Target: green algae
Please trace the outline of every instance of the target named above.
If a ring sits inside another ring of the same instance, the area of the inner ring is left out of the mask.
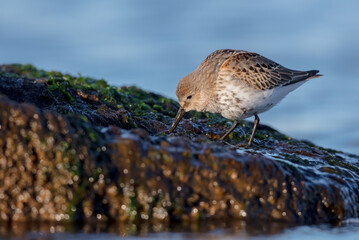
[[[55,110],[59,113],[65,115],[77,114],[81,116],[86,116],[91,123],[100,123],[104,126],[111,125],[116,125],[126,129],[135,128],[141,125],[133,117],[161,122],[169,123],[176,114],[179,104],[175,101],[157,94],[142,90],[136,87],[120,87],[110,86],[107,82],[102,79],[98,80],[90,77],[85,77],[80,74],[77,76],[73,76],[54,71],[45,71],[36,69],[33,65],[29,65],[12,64],[14,65],[1,65],[0,70],[2,74],[15,74],[16,78],[33,79],[39,84],[47,88],[40,90],[41,96],[38,101],[43,105]],[[149,130],[154,127],[152,125],[147,125]]]
[[[72,86],[68,80],[62,78],[56,77],[50,77],[47,82],[48,86],[48,93],[45,93],[45,95],[56,98],[56,101],[61,101],[68,102],[72,104],[75,102],[75,98],[69,93],[69,89],[73,87]]]
[[[133,86],[131,87],[122,87],[120,88],[108,85],[106,81],[102,79],[98,80],[89,77],[85,77],[80,74],[76,77],[67,74],[63,74],[53,71],[48,72],[36,69],[33,65],[21,65],[17,64],[9,66],[10,70],[22,77],[35,78],[42,78],[46,80],[47,86],[50,93],[56,92],[51,96],[56,96],[59,101],[63,100],[72,104],[76,104],[77,95],[75,91],[79,89],[88,94],[93,94],[102,102],[112,108],[118,109],[125,108],[135,115],[140,116],[148,115],[150,113],[157,113],[166,115],[173,118],[179,105],[174,101],[157,94],[148,92]]]
[[[355,172],[359,174],[359,168],[345,161],[346,160],[341,157],[336,155],[328,155],[323,158],[327,161],[328,164],[332,166],[336,166],[344,168]]]
[[[229,136],[229,138],[236,142],[242,142],[247,141],[248,136],[245,134],[238,133],[237,131],[233,131]]]
[[[136,87],[132,86],[133,87],[122,87],[118,89],[120,96],[119,100],[123,106],[133,114],[137,116],[159,120],[164,119],[164,117],[174,117],[178,109],[179,105],[178,103],[168,98],[163,97],[163,96],[145,91]]]
[[[270,137],[271,136],[267,133],[269,132],[263,131],[257,131],[255,134],[255,138],[261,140],[268,140]]]
[[[26,65],[18,64],[12,64],[10,65],[6,65],[7,68],[6,71],[0,70],[0,72],[5,72],[10,74],[14,74],[11,76],[34,78],[45,78],[49,77],[49,72],[42,70],[38,70],[37,68],[30,64],[24,64]]]

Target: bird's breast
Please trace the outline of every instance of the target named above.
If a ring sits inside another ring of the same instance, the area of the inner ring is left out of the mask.
[[[262,90],[255,89],[245,84],[238,84],[238,82],[231,81],[227,81],[217,85],[217,112],[221,114],[223,117],[234,120],[241,120],[266,111],[270,109],[288,94],[292,90],[286,87],[282,87],[270,89]]]

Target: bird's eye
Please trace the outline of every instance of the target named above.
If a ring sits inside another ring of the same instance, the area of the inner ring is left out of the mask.
[[[192,95],[191,95],[187,97],[187,99],[191,99],[192,97]]]

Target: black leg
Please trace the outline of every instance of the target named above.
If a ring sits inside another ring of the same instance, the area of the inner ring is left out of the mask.
[[[252,144],[256,130],[260,120],[258,116],[257,115],[256,113],[255,116],[255,117],[253,129],[250,139],[248,143],[248,147],[249,146]]]
[[[237,127],[238,123],[237,119],[236,122],[235,120],[232,126],[220,139],[222,141]]]

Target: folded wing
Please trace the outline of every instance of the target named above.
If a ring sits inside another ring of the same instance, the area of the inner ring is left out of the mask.
[[[256,53],[240,51],[236,54],[228,58],[222,65],[219,71],[223,73],[225,72],[227,76],[228,72],[232,73],[235,79],[242,81],[255,88],[261,90],[270,89],[276,87],[290,85],[302,81],[321,76],[322,75],[316,74],[320,71],[317,70],[303,71],[292,70],[284,67],[279,64]]]

